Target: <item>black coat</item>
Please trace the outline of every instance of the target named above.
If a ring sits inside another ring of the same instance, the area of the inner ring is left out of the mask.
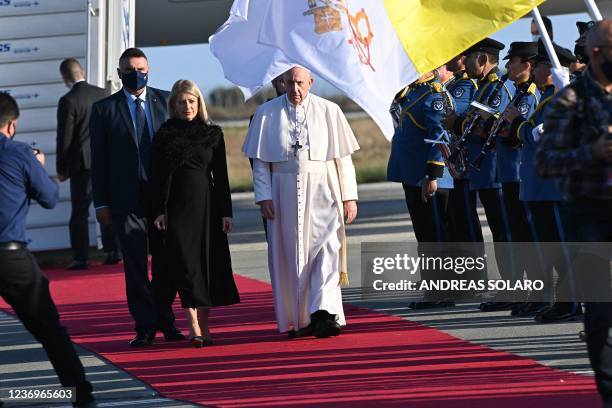
[[[60,98],[57,111],[57,125],[56,170],[59,175],[71,176],[91,167],[91,155],[90,146],[89,123],[93,103],[105,98],[108,94],[106,90],[89,84],[84,80],[73,85],[69,92]]]
[[[232,207],[227,170],[225,146],[221,129],[217,126],[208,125],[196,120],[189,122],[171,118],[161,126],[154,140],[152,161],[151,199],[153,219],[162,214],[167,216],[168,226],[165,239],[166,258],[170,263],[166,269],[173,277],[177,286],[183,307],[216,306],[227,305],[239,302],[239,296],[234,282],[227,236],[222,230],[222,217],[232,217]]]
[[[98,102],[93,105],[90,123],[93,199],[95,207],[109,206],[113,214],[125,215],[140,210],[146,205],[147,197],[143,195],[143,190],[139,180],[139,147],[127,100],[122,89],[114,94]],[[152,120],[152,127],[155,133],[168,118],[167,107],[169,92],[147,86],[147,102],[150,109]]]

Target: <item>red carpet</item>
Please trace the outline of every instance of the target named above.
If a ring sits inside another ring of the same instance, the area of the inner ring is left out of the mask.
[[[132,350],[126,345],[132,334],[132,324],[125,301],[123,273],[120,267],[99,267],[87,272],[45,271],[52,281],[52,292],[62,317],[75,342],[100,355],[147,383],[167,397],[211,406],[228,407],[387,407],[521,407],[599,407],[599,401],[592,378],[570,374],[543,366],[532,360],[469,343],[428,327],[395,317],[346,305],[348,326],[340,337],[329,339],[288,340],[276,332],[269,284],[238,276],[237,281],[242,298],[242,304],[212,310],[211,323],[216,346],[195,350],[186,343],[166,343],[159,336],[153,348]],[[178,327],[186,329],[182,311],[177,307]]]

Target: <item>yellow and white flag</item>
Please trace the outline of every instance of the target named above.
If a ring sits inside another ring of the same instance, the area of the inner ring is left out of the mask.
[[[261,25],[270,4],[270,0],[235,0],[231,9],[229,18],[209,39],[211,51],[222,65],[226,79],[240,87],[246,99],[250,97],[277,76],[297,64],[290,62],[280,49],[258,43],[258,37],[261,30]]]
[[[394,96],[401,88],[417,79],[420,75],[445,63],[479,41],[525,15],[545,0],[427,0],[258,0],[259,6],[266,11],[258,10],[257,22],[252,19],[250,5],[248,20],[258,28],[257,45],[279,50],[285,61],[302,65],[328,81],[356,102],[374,119],[389,140],[393,134],[393,124],[388,110]],[[254,39],[236,38],[232,52],[241,53],[239,43]],[[244,65],[239,76],[249,77],[249,67]],[[230,66],[220,59],[226,73]],[[235,73],[239,67],[233,66]]]

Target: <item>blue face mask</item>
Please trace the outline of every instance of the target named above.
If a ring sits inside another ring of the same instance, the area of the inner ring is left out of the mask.
[[[121,73],[121,79],[123,86],[129,89],[134,91],[139,90],[146,87],[148,78],[148,73],[144,73],[137,71],[133,71],[128,73]]]

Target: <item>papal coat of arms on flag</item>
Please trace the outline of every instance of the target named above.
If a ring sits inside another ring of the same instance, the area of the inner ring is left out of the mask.
[[[351,14],[346,0],[308,0],[308,10],[303,13],[304,16],[313,15],[315,22],[315,32],[318,34],[324,34],[335,31],[341,31],[345,29],[342,23],[342,14],[346,15],[352,38],[348,39],[348,43],[352,45],[358,54],[361,63],[368,66],[375,72],[375,69],[372,63],[372,56],[370,50],[374,36],[366,10],[362,8],[355,14]]]
[[[327,81],[362,107],[380,127],[384,135],[390,140],[394,133],[393,119],[389,113],[389,107],[396,93],[423,74],[444,64],[479,41],[525,15],[544,0],[342,0],[235,0],[228,21],[210,39],[211,49],[222,65],[227,78],[241,87],[247,97],[293,66],[301,65]]]

